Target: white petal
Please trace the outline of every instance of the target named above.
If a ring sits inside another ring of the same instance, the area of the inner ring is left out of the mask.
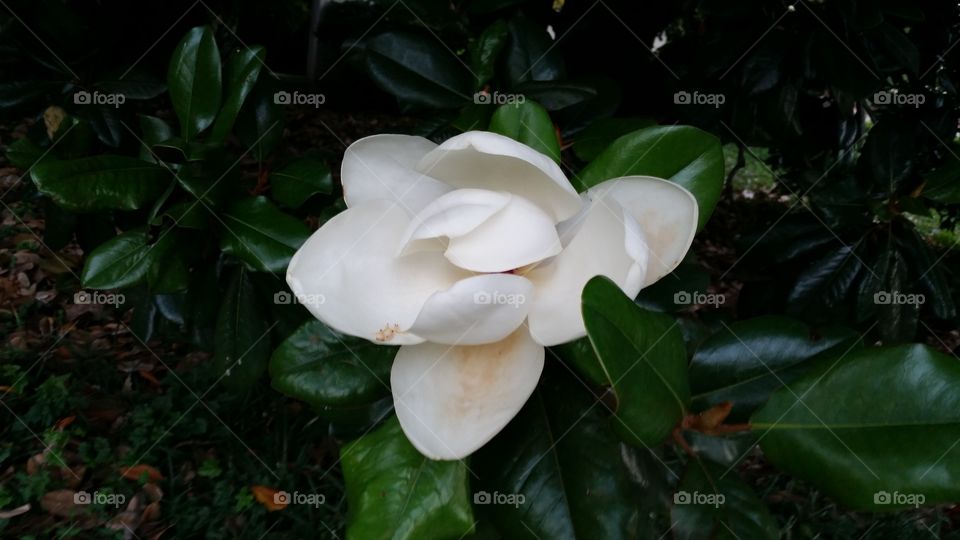
[[[294,293],[315,316],[336,330],[373,341],[391,344],[419,343],[424,339],[397,331],[411,326],[428,298],[437,291],[443,290],[471,274],[451,265],[439,252],[425,252],[395,258],[398,243],[409,222],[408,214],[396,203],[378,199],[350,208],[331,219],[310,237],[292,258],[287,270],[287,281]]]
[[[475,189],[461,189],[446,194],[424,209],[414,220],[404,236],[412,244],[404,244],[404,253],[422,250],[430,239],[441,237],[449,238],[444,256],[459,267],[477,272],[505,272],[537,262],[559,253],[562,247],[553,221],[542,209],[524,198],[506,193]],[[443,249],[443,242],[433,240],[435,249]]]
[[[568,229],[572,237],[560,255],[535,267],[524,275],[535,285],[534,299],[528,316],[530,332],[537,342],[548,347],[585,336],[585,329],[580,309],[582,289],[591,278],[597,275],[605,275],[627,292],[636,295],[642,285],[648,262],[647,250],[642,231],[634,219],[613,200],[589,206],[589,210],[579,218],[581,222]]]
[[[559,228],[567,244],[560,255],[539,265],[524,275],[535,284],[534,301],[528,316],[531,334],[539,343],[550,346],[576,339],[586,335],[580,308],[582,288],[595,274],[609,277],[630,297],[636,296],[641,289],[673,270],[683,258],[692,242],[697,222],[697,203],[691,194],[677,184],[651,177],[625,177],[601,183],[583,195],[590,201],[589,207],[570,222],[561,224]]]
[[[411,215],[419,211],[430,202],[452,188],[414,169],[422,157],[435,148],[436,144],[422,137],[390,134],[368,136],[355,142],[346,149],[341,168],[341,178],[345,201],[348,207],[354,207],[372,200],[385,199],[396,201]]]
[[[478,189],[463,189],[449,192],[435,200],[414,216],[401,242],[403,253],[409,253],[423,249],[445,249],[448,242],[435,240],[440,238],[461,236],[467,234],[506,206],[512,198],[510,194]]]
[[[544,364],[544,348],[533,341],[526,330],[521,328],[502,341],[480,346],[450,346],[433,343],[400,347],[392,368],[391,383],[397,415],[406,436],[421,453],[433,459],[462,459],[481,447],[492,438],[517,414],[536,387]]]
[[[483,274],[459,281],[449,289],[435,293],[426,302],[410,332],[432,342],[456,345],[477,345],[495,342],[504,339],[520,326],[526,317],[530,304],[527,300],[532,298],[533,286],[530,281],[520,276],[508,274]]]
[[[527,198],[545,210],[556,223],[574,215],[581,206],[580,198],[559,167],[551,158],[507,137],[489,132],[471,131],[452,137],[424,156],[417,165],[418,170],[456,188],[479,188],[497,191],[505,191]]]
[[[691,246],[696,230],[698,215],[698,205],[694,196],[684,188],[672,182],[654,177],[632,176],[608,180],[587,191],[590,197],[612,198],[630,213],[638,222],[651,253],[644,286],[652,284],[671,272],[680,264]]]

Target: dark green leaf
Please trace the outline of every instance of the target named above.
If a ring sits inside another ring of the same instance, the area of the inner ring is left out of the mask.
[[[649,516],[660,506],[660,498],[667,493],[666,480],[667,471],[649,452],[634,449],[619,441],[602,407],[596,406],[593,396],[569,375],[558,370],[545,376],[540,388],[507,427],[472,458],[471,467],[479,477],[473,497],[504,538],[557,539],[612,539],[657,538]]]
[[[257,85],[257,88],[249,98],[242,109],[236,124],[238,137],[243,144],[251,148],[254,156],[258,161],[263,161],[276,147],[282,138],[284,123],[284,115],[281,106],[275,102],[273,95],[265,85]]]
[[[376,84],[399,99],[403,103],[419,106],[441,108],[453,108],[463,105],[471,99],[473,84],[472,77],[462,62],[434,37],[405,31],[392,31],[380,34],[364,42],[366,54],[366,69]]]
[[[270,175],[270,188],[271,194],[275,200],[291,208],[298,208],[312,196],[319,193],[330,194],[333,190],[333,180],[329,169],[320,159],[305,157],[296,160]]]
[[[960,147],[953,145],[945,163],[938,168],[926,175],[926,184],[922,193],[926,198],[945,204],[955,204],[960,203],[960,158],[956,157],[960,151]]]
[[[529,100],[518,103],[499,106],[490,121],[489,130],[514,139],[548,156],[559,163],[561,150],[554,126],[547,111],[537,103]]]
[[[103,155],[66,161],[44,161],[33,168],[32,175],[39,191],[49,196],[59,205],[69,210],[79,212],[89,212],[112,209],[125,210],[135,210],[147,205],[160,195],[168,185],[169,173],[165,168],[133,158],[121,156]]]
[[[153,146],[169,139],[173,138],[173,130],[168,123],[161,119],[153,116],[143,115],[139,116],[140,123],[142,144],[140,150],[140,158],[146,161],[156,162],[156,158],[151,150]]]
[[[6,149],[5,154],[10,163],[16,167],[24,171],[28,171],[33,165],[42,159],[48,159],[54,157],[49,154],[45,154],[45,149],[41,147],[28,137],[22,137],[9,144]]]
[[[375,344],[369,341],[340,334],[315,319],[301,326],[274,351],[270,363],[270,371],[273,387],[286,395],[306,402],[319,412],[328,407],[335,408],[368,405],[390,394],[389,385],[391,367],[397,348]],[[284,290],[275,297],[282,302],[292,297]]]
[[[150,266],[149,252],[150,254],[149,235],[145,230],[132,230],[119,235],[100,245],[87,256],[81,275],[82,286],[95,289],[111,289],[132,286],[144,279]]]
[[[219,52],[212,30],[207,26],[192,28],[180,42],[172,55],[167,74],[167,82],[171,101],[180,121],[183,138],[189,141],[213,123],[221,103],[221,64]]]
[[[683,416],[690,399],[690,390],[687,378],[687,364],[686,349],[679,329],[671,317],[641,309],[606,277],[599,276],[590,280],[584,288],[582,309],[588,336],[596,354],[595,358],[604,374],[604,379],[592,381],[610,387],[617,399],[615,428],[623,439],[634,444],[650,447],[661,443]],[[598,373],[596,366],[582,368],[587,375]]]
[[[565,68],[563,60],[546,30],[546,26],[539,26],[521,14],[508,21],[510,41],[506,58],[506,72],[507,78],[513,87],[527,81],[551,81],[565,78]]]
[[[187,252],[192,247],[190,242],[174,230],[169,229],[160,233],[148,256],[149,264],[146,276],[149,289],[153,294],[168,294],[184,290],[189,286],[190,276]]]
[[[882,279],[885,285],[884,289],[875,295],[874,301],[877,305],[878,330],[885,344],[908,341],[914,338],[917,330],[919,314],[919,307],[922,302],[921,297],[916,294],[910,284],[908,273],[909,269],[905,260],[901,254],[895,251],[891,255],[890,262]]]
[[[578,134],[574,140],[573,149],[578,158],[586,162],[592,161],[618,138],[626,134],[655,124],[652,120],[644,118],[607,118],[595,122]]]
[[[470,47],[472,70],[475,76],[475,84],[478,89],[485,84],[494,76],[496,60],[506,45],[508,37],[508,25],[502,20],[497,20],[488,27],[484,31]]]
[[[405,437],[396,418],[392,418],[376,430],[344,446],[340,453],[350,512],[346,535],[353,540],[393,540],[431,538],[458,538],[472,532],[474,520],[468,496],[467,467],[462,461],[433,461],[420,454]]]
[[[922,345],[901,346],[866,349],[842,356],[775,392],[765,406],[753,415],[752,424],[761,434],[760,444],[766,456],[778,467],[795,476],[810,482],[842,504],[855,508],[886,510],[910,505],[952,502],[960,499],[960,417],[960,362]]]
[[[214,342],[214,352],[213,363],[218,373],[223,375],[222,382],[229,389],[236,391],[244,391],[251,388],[266,371],[271,353],[269,333],[270,327],[263,315],[264,311],[257,301],[253,285],[246,269],[240,267],[227,289],[218,314]]]
[[[238,257],[253,269],[270,272],[279,272],[285,269],[291,257],[309,235],[309,230],[301,221],[280,211],[263,196],[243,199],[234,204],[223,217],[226,229],[221,240],[221,247],[224,252]]]
[[[831,328],[816,332],[801,322],[791,318],[771,315],[732,323],[703,342],[697,350],[690,364],[689,373],[694,409],[703,410],[729,400],[734,406],[731,416],[732,421],[744,421],[753,410],[762,405],[773,391],[791,381],[810,368],[812,359],[826,351],[849,350],[858,339],[857,333],[849,329]]]
[[[720,196],[724,181],[724,160],[719,138],[698,129],[687,126],[659,126],[639,130],[620,137],[582,171],[580,179],[587,188],[609,179],[631,175],[648,175],[670,180],[690,191],[698,201],[700,215],[698,229],[704,226]]]
[[[863,150],[858,163],[874,185],[888,193],[894,193],[909,175],[912,168],[916,153],[914,146],[915,136],[909,125],[891,119],[879,122],[869,131]]]
[[[779,529],[776,521],[754,491],[733,472],[722,466],[703,459],[691,459],[675,494],[671,514],[674,537],[680,540],[710,539],[767,539],[776,540],[779,536]]]
[[[898,245],[902,248],[905,260],[911,268],[912,275],[916,276],[920,286],[927,296],[924,300],[929,301],[934,314],[941,319],[952,319],[956,314],[956,309],[951,292],[939,262],[939,258],[935,256],[927,242],[917,231],[913,226],[907,226],[896,232]]]
[[[229,134],[245,100],[253,89],[261,69],[264,65],[266,52],[264,48],[259,46],[241,48],[235,52],[227,62],[225,71],[226,95],[222,107],[211,132],[211,138],[215,141],[223,141]]]
[[[516,91],[527,98],[538,102],[550,111],[554,111],[583,104],[597,97],[597,89],[587,84],[562,81],[529,81],[516,87]]]

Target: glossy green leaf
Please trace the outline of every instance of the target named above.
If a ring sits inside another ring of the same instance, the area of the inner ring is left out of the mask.
[[[90,212],[113,209],[122,210],[135,210],[147,205],[162,194],[169,181],[169,172],[163,167],[133,158],[121,156],[103,155],[66,161],[44,161],[33,168],[32,175],[39,191],[49,196],[59,205],[69,210],[79,212]]]
[[[908,341],[914,338],[917,331],[920,302],[914,301],[911,295],[914,291],[909,280],[909,270],[906,260],[899,252],[891,252],[890,260],[885,273],[882,277],[884,288],[875,298],[877,309],[878,330],[885,344]]]
[[[190,281],[189,260],[188,251],[193,247],[185,236],[181,236],[176,230],[169,229],[160,233],[148,256],[149,264],[146,276],[149,289],[153,294],[169,294],[187,289]]]
[[[718,539],[728,540],[763,539],[775,540],[780,537],[777,522],[755,492],[737,476],[736,471],[728,471],[727,467],[702,459],[692,459],[688,464],[673,499],[674,504],[671,508],[672,535],[679,540]]]
[[[475,76],[475,86],[479,88],[486,84],[494,76],[496,60],[508,42],[508,25],[502,20],[498,20],[488,26],[470,47],[471,59],[471,68]]]
[[[933,504],[960,500],[960,395],[960,362],[922,344],[864,349],[835,359],[774,393],[765,406],[752,416],[752,425],[761,434],[760,445],[768,459],[786,472],[811,483],[844,505],[855,508],[887,510],[918,504]]]
[[[262,46],[253,46],[245,47],[234,52],[227,62],[225,69],[225,99],[211,131],[211,139],[215,141],[222,141],[226,139],[233,127],[237,117],[245,100],[253,89],[265,60],[266,52]]]
[[[468,493],[467,467],[463,461],[433,461],[420,454],[406,439],[394,415],[387,422],[376,430],[342,447],[341,460],[350,513],[347,525],[347,537],[353,540],[411,540],[429,538],[459,538],[473,531],[474,521]]]
[[[395,96],[403,103],[417,106],[441,108],[454,108],[465,104],[472,99],[473,87],[473,78],[463,63],[433,36],[403,31],[389,31],[364,41],[366,55],[366,68],[373,81],[384,90]]]
[[[214,338],[214,349],[213,364],[225,387],[234,391],[244,391],[250,389],[267,370],[271,352],[269,332],[271,327],[264,317],[264,311],[258,302],[248,270],[240,268],[236,273],[227,288],[218,313]]]
[[[792,313],[817,313],[840,306],[850,296],[853,285],[860,274],[870,273],[864,266],[859,252],[860,243],[850,246],[845,245],[835,250],[831,249],[826,255],[809,264],[797,278],[789,294],[787,312]]]
[[[652,120],[645,118],[607,118],[595,122],[578,134],[574,138],[573,149],[578,158],[589,163],[597,157],[618,138],[631,132],[654,125]]]
[[[563,59],[543,25],[539,25],[522,15],[518,15],[508,22],[510,42],[507,48],[506,61],[506,76],[512,86],[516,86],[527,81],[551,81],[564,78],[566,72]]]
[[[139,229],[123,233],[101,244],[87,256],[81,275],[82,287],[96,289],[111,289],[132,286],[146,277],[150,265],[149,252],[150,254],[149,235],[145,230]]]
[[[220,54],[212,31],[208,26],[192,28],[180,42],[172,55],[167,74],[167,83],[172,104],[181,124],[182,137],[189,141],[213,123],[221,104],[221,67]]]
[[[280,169],[270,174],[270,192],[274,199],[282,204],[292,208],[298,208],[312,196],[319,193],[330,194],[333,190],[333,182],[330,170],[321,160],[310,157],[303,157],[292,162]]]
[[[236,126],[237,135],[243,145],[251,149],[252,155],[259,161],[264,161],[267,157],[277,146],[282,138],[284,123],[284,115],[281,105],[275,102],[274,96],[265,85],[258,85],[255,91],[249,96],[237,119]]]
[[[690,390],[687,378],[687,363],[686,350],[680,330],[673,319],[665,315],[648,311],[638,306],[606,277],[599,276],[590,280],[584,288],[582,310],[588,336],[596,354],[595,360],[604,374],[604,379],[592,381],[610,387],[617,401],[614,426],[623,439],[633,444],[651,447],[662,442],[682,418],[690,401]],[[585,374],[592,375],[598,372],[597,366],[582,368]]]
[[[689,366],[689,373],[694,409],[704,410],[725,401],[731,401],[734,406],[730,419],[734,421],[745,421],[751,411],[762,405],[773,391],[796,378],[811,367],[811,360],[823,353],[850,350],[858,341],[858,334],[850,329],[831,328],[815,331],[800,321],[788,317],[770,315],[727,324],[699,346]]]
[[[916,157],[915,138],[912,124],[891,119],[878,122],[868,133],[858,164],[868,180],[885,192],[894,193],[909,176],[913,166],[913,161]]]
[[[270,364],[270,371],[273,387],[286,395],[306,402],[318,411],[328,407],[338,407],[368,405],[390,394],[389,385],[391,364],[398,348],[374,344],[369,341],[340,334],[317,320],[311,320],[300,327],[274,351]],[[292,301],[292,295],[282,290],[275,298],[282,302]]]
[[[509,104],[498,107],[489,124],[489,131],[512,138],[548,156],[559,164],[561,150],[552,120],[546,110],[534,101],[526,100],[521,103]]]
[[[141,133],[140,138],[142,142],[140,149],[140,158],[146,161],[156,162],[156,158],[152,150],[153,146],[161,142],[172,138],[174,135],[172,127],[165,121],[157,117],[146,115],[139,115],[139,121]]]
[[[897,245],[901,248],[904,257],[911,269],[911,274],[917,277],[919,287],[925,295],[924,301],[929,304],[934,314],[941,319],[951,319],[957,315],[956,306],[953,300],[950,289],[944,274],[944,267],[939,264],[939,259],[934,253],[925,238],[921,236],[913,226],[908,226],[895,232]]]
[[[176,226],[191,229],[203,230],[207,228],[209,220],[208,210],[203,205],[196,201],[184,201],[170,206],[166,210],[163,215],[171,219]]]
[[[585,387],[562,368],[546,374],[538,391],[504,430],[473,457],[470,468],[478,475],[473,494],[478,511],[488,518],[504,538],[625,539],[658,537],[649,516],[660,505],[660,498],[667,493],[667,470],[646,451],[632,448],[619,441],[602,407],[596,406],[595,399]]]
[[[46,153],[44,148],[41,147],[31,139],[25,136],[14,141],[6,147],[5,154],[10,163],[21,170],[26,171],[30,169],[34,164],[48,156],[53,157]]]
[[[309,231],[305,224],[296,218],[279,210],[263,196],[242,199],[233,205],[223,216],[225,228],[221,241],[221,250],[239,258],[256,271],[279,272],[284,270],[293,254],[309,236]]]
[[[548,110],[553,111],[584,104],[598,96],[597,89],[589,85],[580,83],[564,81],[528,81],[515,88],[516,93],[523,95],[527,99],[531,99],[539,103]]]
[[[719,139],[708,133],[689,126],[658,126],[635,131],[619,138],[605,150],[582,171],[580,179],[587,188],[609,179],[631,175],[649,175],[673,181],[690,191],[697,199],[699,206],[699,228],[703,228],[720,196],[724,181],[724,159]]]
[[[952,145],[947,155],[947,161],[939,167],[925,175],[925,184],[922,194],[929,199],[946,204],[960,204],[960,158],[955,157],[960,153],[959,145]]]

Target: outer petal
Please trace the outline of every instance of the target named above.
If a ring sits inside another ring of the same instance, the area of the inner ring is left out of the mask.
[[[432,238],[447,237],[445,257],[459,267],[478,272],[504,272],[525,266],[555,255],[560,252],[562,246],[552,219],[537,206],[524,198],[506,193],[475,189],[462,189],[448,193],[425,208],[414,220],[404,237],[413,243],[403,245],[406,252],[422,249]],[[442,250],[443,242],[433,241],[435,247]]]
[[[692,242],[697,222],[697,204],[692,195],[676,184],[652,177],[626,177],[602,183],[584,194],[590,206],[574,219],[560,225],[561,234],[568,243],[561,254],[525,274],[535,285],[535,294],[529,317],[530,332],[538,342],[545,345],[554,345],[582,337],[585,333],[580,307],[582,288],[594,275],[605,275],[614,281],[629,296],[635,296],[642,288],[670,272],[683,258]]]
[[[435,148],[436,144],[422,137],[390,134],[380,134],[361,139],[348,146],[341,167],[341,181],[347,206],[352,207],[377,199],[386,199],[396,201],[411,215],[419,211],[430,202],[453,188],[415,170],[415,166],[422,157]]]
[[[544,348],[533,341],[525,329],[519,329],[504,340],[486,345],[453,347],[432,343],[401,347],[393,364],[391,382],[397,414],[405,434],[420,452],[433,459],[462,459],[482,446],[500,431],[520,410],[537,385],[544,363]]]
[[[524,277],[508,274],[484,274],[461,280],[449,289],[435,293],[426,302],[410,332],[432,342],[455,345],[474,345],[491,343],[504,339],[520,326],[526,317],[532,298],[533,284]]]
[[[694,196],[684,188],[672,182],[654,177],[632,176],[605,181],[588,191],[588,196],[602,200],[613,199],[629,212],[638,222],[651,253],[649,265],[643,286],[650,285],[669,273],[681,263],[691,245],[696,231],[698,216],[698,205]]]
[[[603,204],[595,204],[577,218],[580,222],[568,230],[573,236],[560,255],[530,270],[525,276],[533,282],[535,287],[534,299],[528,316],[531,335],[539,343],[550,346],[585,336],[585,329],[580,309],[582,289],[591,278],[597,275],[605,275],[623,289],[635,295],[642,285],[648,262],[648,252],[642,231],[636,221],[613,200]]]
[[[446,289],[470,274],[452,265],[438,252],[424,252],[396,258],[396,247],[409,221],[407,214],[396,202],[376,200],[348,209],[331,219],[310,237],[292,258],[287,271],[287,282],[298,297],[312,300],[303,303],[315,316],[338,331],[375,341],[391,344],[420,343],[422,338],[397,331],[411,327],[428,298],[437,291]]]
[[[451,138],[422,157],[417,166],[418,170],[457,188],[480,188],[497,191],[506,191],[529,199],[545,210],[555,222],[567,219],[579,210],[581,203],[576,191],[569,182],[558,165],[550,158],[510,138],[489,132],[471,131]]]

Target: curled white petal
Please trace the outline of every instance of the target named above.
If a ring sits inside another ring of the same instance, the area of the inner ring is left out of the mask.
[[[540,207],[521,197],[507,193],[475,189],[460,189],[442,196],[416,216],[404,235],[402,249],[407,253],[428,249],[431,245],[436,249],[445,249],[445,256],[458,267],[477,272],[506,272],[534,263],[559,253],[562,247],[556,228],[551,219]],[[448,239],[445,245],[442,239]]]
[[[520,276],[508,274],[485,274],[464,279],[456,283],[449,289],[435,293],[425,303],[410,332],[432,342],[456,345],[474,345],[490,343],[502,340],[519,327],[526,317],[532,297],[533,286],[530,281]]]
[[[525,274],[535,285],[534,301],[529,314],[530,333],[541,345],[554,345],[582,337],[585,333],[580,306],[582,289],[592,276],[603,275],[611,279],[629,296],[636,296],[643,287],[654,282],[673,270],[682,260],[691,245],[697,222],[697,203],[691,194],[677,184],[651,177],[626,177],[603,182],[583,195],[590,205],[573,219],[560,225],[561,235],[567,244],[562,253]]]
[[[440,460],[462,459],[481,447],[492,438],[517,414],[536,387],[544,364],[544,348],[533,341],[526,330],[521,328],[503,340],[491,344],[475,346],[451,346],[428,342],[418,345],[406,345],[400,348],[392,367],[391,384],[397,414],[403,431],[414,446],[427,457]]]
[[[471,131],[452,137],[422,157],[416,169],[455,188],[476,188],[513,193],[534,202],[546,211],[555,223],[567,219],[575,214],[581,206],[580,198],[558,165],[550,158],[508,137],[489,132]]]

